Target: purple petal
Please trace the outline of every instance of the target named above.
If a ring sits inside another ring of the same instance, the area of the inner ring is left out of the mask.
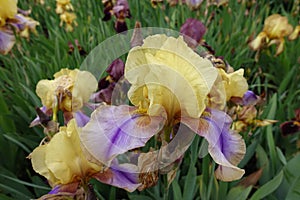
[[[74,117],[77,123],[78,127],[83,127],[89,122],[90,118],[81,111],[77,111],[74,115]]]
[[[108,72],[112,78],[116,81],[118,81],[123,75],[124,77],[124,69],[125,65],[123,61],[120,59],[116,59],[116,61],[115,59],[107,69],[106,72]]]
[[[231,118],[225,113],[221,111],[215,110],[209,110],[209,115],[205,115],[200,119],[185,118],[181,120],[185,124],[199,135],[203,137],[208,141],[209,145],[208,150],[211,156],[214,160],[219,166],[216,171],[215,174],[218,179],[225,181],[231,181],[239,179],[244,175],[244,171],[236,166],[241,161],[244,156],[245,152],[245,144],[241,136],[237,133],[229,129],[232,122]]]
[[[5,30],[5,28],[1,28],[0,31],[0,53],[5,55],[6,54],[11,50],[15,43],[15,37],[13,33],[14,32],[8,31],[10,30]]]
[[[244,106],[251,105],[255,105],[257,103],[258,99],[257,95],[252,91],[248,90],[243,96],[243,104]]]
[[[103,172],[100,172],[92,176],[95,178],[99,181],[103,183],[122,188],[130,192],[132,192],[138,188],[141,184],[140,182],[139,184],[139,174],[136,166],[131,164],[125,164],[117,165],[115,162],[110,168]]]
[[[74,193],[75,194],[79,185],[80,182],[74,182],[69,184],[63,185],[57,185],[47,194],[53,194],[68,193],[72,193],[70,194]]]
[[[202,22],[192,18],[190,18],[186,20],[186,22],[181,26],[180,31],[180,33],[183,34],[185,41],[192,47],[196,47],[201,40],[204,35],[206,31],[206,27],[205,26]]]
[[[295,121],[289,121],[285,122],[281,124],[280,123],[280,128],[282,133],[284,136],[291,135],[299,131],[300,131],[300,123]]]
[[[112,159],[118,155],[128,151],[129,150],[144,146],[149,139],[163,128],[165,121],[165,116],[151,117],[147,115],[138,113],[135,107],[125,105],[117,106],[100,105],[92,114],[91,119],[83,129],[80,135],[81,141],[85,148],[96,160],[109,166]]]

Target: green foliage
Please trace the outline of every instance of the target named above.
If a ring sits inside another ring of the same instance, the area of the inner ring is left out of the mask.
[[[215,48],[217,56],[223,56],[234,69],[244,68],[250,89],[263,96],[264,101],[261,105],[262,118],[279,120],[276,124],[263,128],[258,128],[251,134],[243,133],[247,148],[246,154],[239,166],[246,169],[246,176],[258,169],[263,168],[263,173],[257,185],[244,188],[238,185],[238,181],[231,183],[217,181],[214,175],[216,165],[208,155],[199,160],[199,153],[204,156],[205,141],[196,137],[191,147],[186,153],[176,178],[169,188],[163,179],[154,187],[138,192],[128,193],[123,190],[106,185],[92,180],[98,199],[215,199],[300,199],[300,156],[296,146],[299,141],[299,133],[284,137],[280,134],[279,124],[293,118],[295,109],[300,108],[300,87],[299,64],[300,56],[299,52],[300,40],[286,41],[284,52],[278,56],[274,56],[276,50],[273,46],[261,52],[259,59],[255,61],[255,53],[248,46],[249,37],[255,36],[262,30],[264,19],[271,14],[280,13],[288,17],[290,23],[294,26],[300,21],[299,16],[292,15],[293,7],[293,1],[260,1],[253,5],[236,1],[229,1],[229,6],[212,6],[205,10],[204,3],[198,11],[191,11],[186,5],[178,5],[171,7],[164,1],[163,5],[153,9],[149,0],[129,0],[132,18],[126,21],[129,29],[133,29],[136,20],[141,21],[143,27],[162,27],[178,30],[187,18],[194,17],[204,22],[208,29],[204,37],[208,44]],[[112,21],[105,22],[101,20],[103,16],[103,6],[100,0],[73,0],[73,4],[77,18],[78,25],[73,32],[66,32],[63,27],[59,27],[59,18],[55,11],[55,1],[46,1],[45,5],[38,4],[33,1],[19,1],[19,7],[23,9],[32,9],[31,16],[39,22],[38,35],[31,35],[30,41],[19,38],[12,52],[5,56],[0,54],[0,170],[0,199],[4,200],[37,198],[50,190],[45,179],[35,173],[32,169],[30,160],[26,158],[30,153],[40,142],[44,136],[42,128],[29,128],[29,124],[35,117],[35,107],[42,105],[35,93],[35,86],[40,79],[52,78],[53,74],[62,68],[78,68],[86,56],[80,54],[76,47],[73,53],[68,53],[68,42],[74,43],[76,38],[84,50],[88,53],[101,42],[115,34]]]

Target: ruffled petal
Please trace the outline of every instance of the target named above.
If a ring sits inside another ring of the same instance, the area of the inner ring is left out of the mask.
[[[243,176],[244,170],[237,167],[238,163],[241,161],[244,156],[246,149],[245,144],[241,136],[237,133],[229,129],[232,122],[231,118],[225,113],[221,111],[215,110],[210,110],[207,116],[202,116],[200,120],[191,118],[183,118],[182,121],[185,124],[199,135],[203,137],[208,141],[209,145],[208,150],[211,156],[214,160],[219,165],[215,173],[217,178],[223,181],[231,181],[239,179]]]
[[[45,162],[46,152],[47,145],[43,145],[34,149],[34,151],[30,154],[29,158],[30,157],[33,169],[38,173],[45,177],[48,181],[50,185],[52,185],[57,182],[58,182],[58,180],[54,175],[48,168]]]
[[[93,112],[90,121],[82,130],[80,137],[84,147],[96,160],[109,166],[112,159],[118,155],[128,151],[129,150],[144,146],[149,139],[163,128],[166,117],[162,114],[161,116],[153,117],[143,114],[137,113],[135,107],[123,105],[119,106],[113,106],[101,105]]]
[[[48,168],[55,176],[59,180],[58,184],[67,184],[71,182],[78,181],[85,178],[89,177],[94,173],[101,170],[101,166],[89,162],[86,158],[82,151],[79,139],[78,131],[79,131],[76,125],[75,120],[71,120],[68,124],[68,127],[61,127],[60,132],[55,135],[47,145],[46,155],[45,162]]]

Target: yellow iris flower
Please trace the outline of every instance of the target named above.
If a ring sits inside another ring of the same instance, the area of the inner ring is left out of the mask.
[[[262,32],[260,32],[258,36],[251,42],[250,41],[249,46],[255,51],[264,47],[265,46],[269,46],[273,44],[277,44],[277,48],[276,55],[278,55],[283,52],[284,46],[284,37],[289,35],[292,33],[293,29],[292,25],[289,24],[287,18],[282,16],[278,14],[274,14],[268,17],[267,17],[264,23],[264,27]]]
[[[75,120],[71,120],[66,127],[60,127],[60,131],[56,134],[54,136],[49,143],[40,146],[35,149],[30,155],[31,160],[33,168],[35,171],[48,179],[49,183],[52,187],[56,185],[64,184],[68,184],[74,182],[88,181],[91,176],[96,173],[102,170],[102,166],[97,165],[88,161],[81,148],[80,139],[79,140],[80,129],[78,128]]]
[[[6,25],[5,24],[6,19],[13,18],[17,13],[17,0],[0,0],[0,26]]]
[[[186,115],[195,118],[199,118],[206,107],[205,102],[207,96],[216,78],[218,73],[209,60],[200,57],[191,49],[187,46],[182,37],[176,38],[163,35],[156,35],[148,37],[144,40],[144,44],[133,48],[128,56],[125,68],[125,77],[132,85],[128,93],[129,98],[134,105],[139,107],[141,111],[147,111],[149,115],[158,115],[158,107],[161,106],[166,110],[169,119],[177,115]]]
[[[36,90],[37,95],[41,98],[42,104],[48,108],[57,109],[61,109],[62,111],[73,112],[78,111],[82,107],[84,103],[88,102],[90,96],[97,88],[98,83],[95,77],[89,72],[85,71],[81,71],[77,69],[72,70],[66,69],[61,69],[60,71],[54,74],[54,80],[43,80],[39,81],[37,85]]]

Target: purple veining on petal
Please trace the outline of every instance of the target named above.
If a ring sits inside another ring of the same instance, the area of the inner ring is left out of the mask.
[[[103,172],[100,172],[94,175],[93,177],[100,181],[100,182],[122,188],[130,192],[132,192],[138,188],[141,184],[140,182],[139,184],[139,175],[137,166],[132,164],[118,164],[116,160],[114,160],[110,168]]]
[[[81,141],[84,146],[95,159],[109,166],[112,159],[118,155],[128,151],[129,150],[144,146],[147,141],[154,135],[160,131],[164,125],[165,120],[165,116],[149,117],[151,116],[136,113],[136,108],[131,106],[124,105],[118,106],[102,105],[94,111],[91,117],[91,119],[83,129],[80,135]]]
[[[210,115],[204,115],[201,119],[183,118],[182,122],[189,127],[199,135],[203,137],[208,141],[209,145],[208,150],[214,161],[220,165],[216,171],[216,177],[224,181],[230,181],[235,180],[241,178],[244,173],[244,170],[238,168],[237,165],[241,160],[245,153],[245,144],[241,136],[237,133],[230,129],[230,125],[232,121],[230,117],[225,113],[221,111],[215,110],[207,110]]]
[[[91,118],[86,115],[81,111],[77,111],[74,115],[74,117],[76,120],[78,127],[83,127],[87,124],[90,119]]]

